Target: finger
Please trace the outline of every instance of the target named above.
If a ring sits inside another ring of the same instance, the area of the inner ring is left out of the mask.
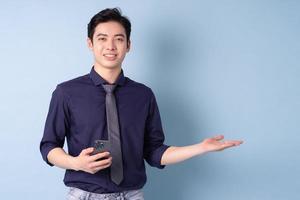
[[[102,170],[111,166],[111,162],[110,164],[104,165],[100,167],[95,168],[93,169],[94,173],[98,172],[98,171]]]
[[[237,143],[232,141],[227,141],[222,144],[222,149],[228,148],[236,146],[237,146],[241,143]]]
[[[231,143],[229,144],[239,145],[243,143],[243,141],[237,140],[231,140],[229,141],[225,141],[225,143]]]
[[[104,152],[100,153],[90,156],[89,160],[92,161],[96,161],[96,160],[110,156],[110,153],[108,152]]]
[[[243,141],[233,141],[233,143],[237,146],[243,143]]]
[[[80,154],[85,155],[87,155],[93,152],[94,148],[92,147],[84,149],[83,149]]]
[[[91,167],[95,168],[96,167],[101,167],[102,165],[106,165],[112,162],[112,157],[109,157],[109,158],[98,161],[96,161],[92,163],[91,162]]]
[[[90,168],[94,168],[92,169],[97,168],[107,165],[110,165],[112,162],[112,157],[109,157],[109,158],[102,160],[94,162],[90,164]]]

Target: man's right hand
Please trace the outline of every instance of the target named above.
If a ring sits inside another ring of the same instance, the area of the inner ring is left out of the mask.
[[[94,174],[100,170],[104,169],[110,166],[112,162],[112,157],[111,157],[109,152],[97,153],[99,154],[91,155],[91,154],[94,150],[94,148],[93,147],[82,150],[81,153],[76,157],[74,157],[74,170],[79,171],[79,170],[84,171],[88,173]]]

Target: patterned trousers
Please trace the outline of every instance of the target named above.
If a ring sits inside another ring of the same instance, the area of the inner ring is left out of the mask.
[[[67,195],[67,200],[144,200],[143,194],[142,190],[133,190],[116,193],[99,194],[95,193],[88,192],[77,188],[72,187],[71,186]]]

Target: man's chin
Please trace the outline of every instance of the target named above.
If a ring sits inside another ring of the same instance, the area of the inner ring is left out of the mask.
[[[121,68],[121,66],[119,65],[97,65],[97,67],[98,67],[111,70],[116,70]]]
[[[113,70],[119,69],[121,66],[117,65],[118,66],[104,66],[105,68]]]

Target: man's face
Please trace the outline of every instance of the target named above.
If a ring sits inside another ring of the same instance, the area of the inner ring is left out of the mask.
[[[89,47],[93,52],[95,60],[95,65],[105,68],[110,69],[121,67],[122,62],[124,59],[126,54],[130,48],[130,41],[127,42],[126,34],[124,27],[120,23],[112,21],[108,21],[110,22],[101,23],[96,26],[92,41],[88,38],[87,42]]]

